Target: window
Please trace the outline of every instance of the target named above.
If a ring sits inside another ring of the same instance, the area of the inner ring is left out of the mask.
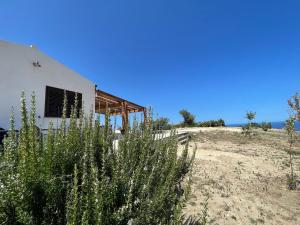
[[[70,118],[71,111],[71,107],[73,106],[75,102],[75,97],[77,93],[78,105],[78,109],[77,116],[79,115],[79,111],[82,107],[82,94],[57,88],[46,86],[45,110],[45,117],[54,117],[58,118],[62,117],[63,109],[64,93],[66,93],[67,101],[67,109],[66,118]]]

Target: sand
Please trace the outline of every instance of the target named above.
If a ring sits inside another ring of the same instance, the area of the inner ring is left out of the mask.
[[[257,130],[255,138],[247,138],[242,135],[240,128],[190,128],[179,130],[184,131],[192,132],[192,139],[188,146],[191,151],[197,145],[190,198],[184,210],[185,216],[201,214],[205,197],[208,193],[209,197],[208,204],[209,224],[259,224],[278,225],[283,224],[300,225],[300,183],[297,190],[293,191],[288,190],[287,185],[287,175],[289,173],[288,154],[283,150],[287,147],[286,136],[284,132],[279,130],[265,132]],[[295,166],[296,173],[300,176],[300,158],[295,158],[296,163]],[[296,147],[300,147],[299,143]]]

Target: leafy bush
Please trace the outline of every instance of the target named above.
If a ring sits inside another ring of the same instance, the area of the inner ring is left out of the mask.
[[[183,126],[194,126],[195,124],[195,116],[193,115],[188,111],[184,109],[179,112],[181,116],[182,116],[184,120],[183,122]]]
[[[260,126],[261,127],[263,131],[267,131],[272,128],[272,126],[270,122],[262,122]]]
[[[114,134],[110,132],[110,124],[108,114],[106,118],[104,128],[100,127],[99,120],[93,121],[93,112],[86,118],[81,110],[79,119],[77,119],[77,99],[72,110],[71,117],[67,127],[66,114],[66,107],[64,107],[62,120],[59,129],[55,130],[51,123],[46,136],[39,135],[37,131],[35,109],[35,96],[32,97],[30,114],[27,113],[24,92],[21,99],[22,125],[18,136],[15,131],[13,114],[11,118],[11,127],[7,136],[4,141],[4,152],[0,156],[0,224],[37,225],[120,225],[181,224],[181,211],[189,189],[189,182],[182,183],[184,179],[190,172],[194,156],[189,157],[187,146],[179,158],[177,154],[177,143],[176,136],[172,134],[168,139],[156,140],[152,132],[152,123],[150,117],[146,125],[136,123],[128,129],[123,138],[118,144],[118,149],[114,141]]]
[[[172,127],[171,123],[170,125],[169,123],[169,119],[165,117],[161,117],[159,118],[154,121],[153,122],[153,130],[170,130]]]
[[[250,126],[250,123],[246,124],[247,125],[242,126],[242,129],[244,132],[248,132],[246,131],[250,132],[250,130],[253,131],[253,129],[257,129],[261,128],[263,131],[267,131],[272,128],[272,124],[270,122],[266,122],[258,123],[252,122]]]
[[[225,121],[222,119],[218,119],[220,120],[212,120],[200,122],[199,125],[201,127],[225,127]]]

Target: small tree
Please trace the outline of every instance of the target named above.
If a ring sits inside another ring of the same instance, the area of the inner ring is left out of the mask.
[[[184,109],[179,112],[180,114],[183,118],[184,119],[183,124],[185,126],[193,126],[195,123],[195,116],[190,113],[190,112],[185,109]]]
[[[252,122],[255,118],[256,117],[256,113],[251,111],[250,111],[246,113],[246,119],[248,120],[248,124],[242,127],[243,131],[243,133],[247,136],[249,136],[253,135],[253,130],[252,123],[254,122]]]
[[[219,119],[218,122],[218,126],[225,127],[225,121],[223,119]]]
[[[297,137],[296,138],[295,123],[295,119],[293,116],[289,116],[291,117],[286,121],[285,128],[286,131],[288,136],[288,140],[289,146],[287,150],[286,151],[289,155],[290,173],[290,175],[288,175],[288,186],[290,190],[295,190],[297,185],[294,173],[293,163],[294,159],[295,151],[293,151],[293,146],[296,141]]]
[[[295,111],[295,117],[299,122],[300,120],[300,96],[297,92],[295,95],[291,97],[288,101],[288,103],[292,110]]]
[[[248,120],[251,127],[252,121],[253,120],[254,120],[256,116],[256,112],[255,112],[250,111],[246,113],[246,117]]]
[[[289,148],[286,150],[289,155],[290,169],[290,174],[288,177],[288,183],[289,189],[293,190],[296,189],[297,184],[296,179],[294,172],[293,163],[295,155],[300,153],[297,151],[293,150],[293,146],[297,139],[296,134],[295,128],[295,124],[296,120],[300,121],[300,97],[299,93],[296,93],[295,95],[291,97],[288,101],[288,106],[289,104],[291,111],[291,115],[290,117],[286,122],[285,130],[286,129],[288,136],[288,138]]]

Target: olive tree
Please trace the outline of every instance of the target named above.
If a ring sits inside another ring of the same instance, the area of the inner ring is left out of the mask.
[[[186,126],[191,126],[195,125],[195,116],[185,109],[183,109],[179,112],[180,114],[183,118],[184,122],[183,120],[183,125]]]

